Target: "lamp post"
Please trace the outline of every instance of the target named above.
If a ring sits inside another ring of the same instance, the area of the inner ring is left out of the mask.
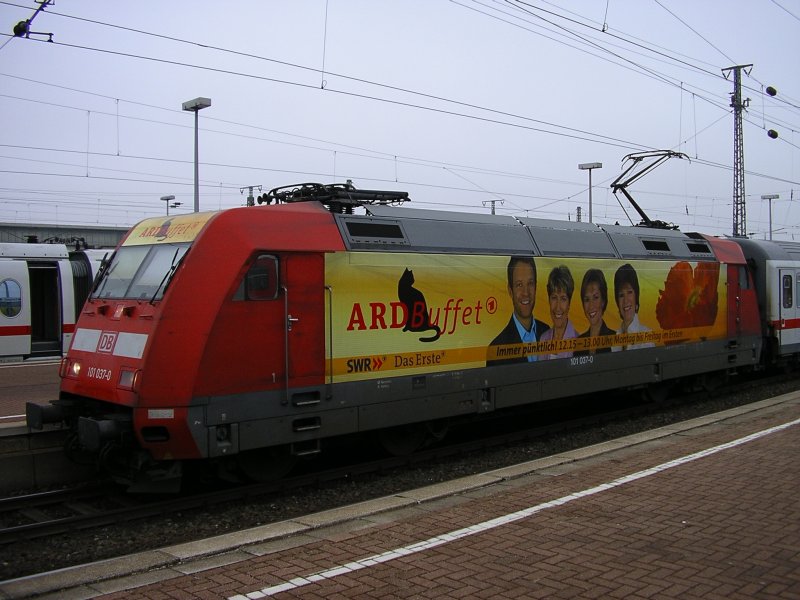
[[[772,200],[780,198],[778,194],[768,194],[764,195],[761,195],[761,200],[769,200],[769,238],[771,242],[773,238],[772,231]]]
[[[199,158],[198,135],[198,113],[201,109],[206,108],[211,106],[211,99],[203,97],[199,97],[185,102],[182,105],[183,110],[187,111],[194,112],[195,116],[195,122],[194,127],[195,131],[194,158],[194,212],[199,212]]]
[[[582,163],[577,165],[580,170],[589,170],[589,212],[588,217],[589,223],[593,223],[592,212],[592,170],[602,168],[602,163],[598,162],[591,163]]]
[[[169,215],[169,211],[170,205],[169,203],[176,199],[174,195],[167,195],[161,197],[160,200],[166,202],[166,213],[167,217]]]

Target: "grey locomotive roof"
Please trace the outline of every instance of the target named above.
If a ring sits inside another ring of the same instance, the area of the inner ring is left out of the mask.
[[[338,224],[348,248],[366,250],[391,249],[395,251],[420,252],[443,252],[466,254],[517,254],[534,255],[538,254],[528,231],[514,217],[401,208],[373,205],[368,207],[368,215],[335,215]]]
[[[603,226],[582,222],[529,218],[516,218],[509,216],[416,209],[378,205],[370,205],[365,215],[341,214],[334,215],[347,247],[353,250],[385,250],[411,252],[444,252],[462,254],[521,254],[539,256],[561,256],[611,258],[649,258],[699,260],[714,260],[713,252],[707,241],[699,236],[685,234],[677,231],[639,227]]]
[[[546,256],[582,256],[615,258],[619,256],[612,242],[602,229],[591,223],[530,218],[526,217],[518,220],[526,227],[532,236],[541,255]]]
[[[439,221],[496,224],[518,225],[517,220],[513,216],[494,215],[482,213],[469,213],[410,208],[381,205],[370,205],[365,208],[369,213],[375,216],[408,219],[434,220]]]

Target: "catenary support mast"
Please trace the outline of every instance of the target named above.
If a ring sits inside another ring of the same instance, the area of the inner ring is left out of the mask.
[[[751,64],[730,67],[722,70],[726,78],[733,72],[734,91],[731,95],[731,105],[734,116],[734,156],[733,213],[733,225],[732,236],[737,237],[746,237],[746,211],[744,165],[744,148],[743,144],[742,113],[749,103],[749,98],[742,100],[741,87],[741,73],[743,69],[748,75],[752,68]]]

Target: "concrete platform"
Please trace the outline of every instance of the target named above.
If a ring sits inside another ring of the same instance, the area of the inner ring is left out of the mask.
[[[77,568],[0,583],[0,598],[17,598],[43,594],[48,598],[282,598],[765,598],[800,598],[800,391],[716,415],[541,460],[324,513],[210,539]]]
[[[0,363],[0,427],[17,427],[25,424],[25,402],[32,402],[43,404],[58,398],[60,381],[58,374],[60,361],[55,359],[29,361],[22,363]]]

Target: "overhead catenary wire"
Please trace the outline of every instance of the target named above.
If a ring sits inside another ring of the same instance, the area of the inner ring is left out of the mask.
[[[397,88],[389,86],[385,89],[392,89],[402,91],[405,93],[416,93],[412,90],[410,90],[401,88]],[[448,99],[440,97],[435,96],[431,96],[432,99],[437,99],[437,101],[449,101]],[[486,107],[482,107],[475,105],[475,107],[481,110],[491,110]],[[642,148],[649,149],[649,146],[638,146],[638,148],[634,147],[633,149],[637,149]],[[361,97],[375,100],[369,95],[362,95]],[[342,93],[346,94],[350,92],[346,91],[339,91],[337,92]],[[415,103],[406,103],[410,106],[415,106]],[[299,64],[298,68],[307,68]],[[388,101],[385,99],[378,99],[382,101]],[[520,117],[519,115],[514,115],[515,118]],[[718,165],[721,167],[726,168],[724,165]],[[377,152],[372,150],[367,150],[370,152]],[[708,162],[709,166],[714,163]],[[359,81],[358,78],[355,78],[356,81]],[[375,82],[373,82],[367,82],[371,84]],[[424,107],[429,109],[432,107]],[[146,32],[138,32],[141,33],[148,33]],[[324,68],[323,71],[317,70],[319,72],[323,72]],[[346,77],[344,74],[342,77]],[[328,75],[327,71],[325,74]],[[456,110],[452,112],[457,112]],[[228,135],[233,135],[232,133]],[[389,153],[385,153],[388,155]],[[84,20],[86,19],[81,19]],[[125,28],[128,29],[130,28]],[[137,30],[132,30],[135,31]],[[262,58],[264,57],[259,57]],[[313,70],[315,69],[310,69]],[[367,80],[362,80],[365,81]],[[551,133],[553,132],[548,132]],[[592,132],[587,132],[590,133]]]
[[[76,17],[62,13],[51,11],[48,14],[74,19],[90,23],[163,39],[184,44],[188,44],[208,49],[266,61],[298,69],[322,73],[321,69],[316,68],[262,56],[198,42],[158,33],[108,23],[83,17]],[[377,82],[344,74],[329,72],[329,74],[344,79],[381,87],[400,92],[425,96],[429,98],[463,105],[469,107],[492,111],[492,109],[441,97]],[[702,69],[689,62],[678,59],[667,53],[658,51],[641,44],[635,43],[635,45],[656,53],[672,60],[676,60],[683,65],[700,70],[716,78],[720,77],[718,72]],[[529,3],[518,0],[506,0],[507,3],[529,5]],[[499,114],[521,118],[528,118],[520,115],[513,115],[499,111]],[[561,18],[565,18],[552,11],[544,11],[550,14]],[[570,19],[575,24],[586,25],[576,20]],[[534,120],[534,121],[550,125],[556,125],[542,121]],[[713,102],[700,94],[701,99]],[[2,4],[15,5],[3,0]],[[545,10],[538,7],[533,7],[539,10]],[[675,81],[670,84],[676,85]],[[628,44],[632,42],[625,40]]]
[[[495,112],[501,115],[514,117],[522,119],[530,119],[522,115],[516,115],[452,99],[375,81],[346,74],[333,72],[318,68],[264,56],[168,35],[105,22],[84,17],[78,17],[50,10],[48,14],[81,21],[97,25],[157,38],[173,42],[264,61],[300,70],[333,76],[345,80],[376,86],[394,91],[416,95],[446,102],[458,104],[466,107]],[[677,61],[681,65],[704,73],[717,79],[721,78],[718,69],[704,69],[689,61],[676,58],[677,54],[660,51],[641,43],[637,43],[613,34],[617,38],[663,57],[673,62]],[[569,130],[567,126],[554,124],[539,120],[531,119],[535,122],[562,127]],[[521,0],[504,0],[510,4],[530,4]],[[573,19],[569,19],[573,23],[586,26],[585,24]],[[3,0],[0,4],[19,6]],[[565,18],[552,11],[545,11],[552,15]],[[538,7],[532,7],[540,11],[545,10]],[[675,86],[677,82],[667,82]],[[153,59],[168,62],[163,59]],[[725,106],[723,101],[719,106]]]
[[[702,61],[681,55],[676,52],[667,50],[648,42],[640,41],[633,36],[617,34],[605,28],[602,33],[620,41],[623,45],[613,46],[621,49],[625,45],[631,45],[643,51],[636,53],[642,56],[649,56],[665,63],[673,64],[685,69],[705,75],[715,80],[724,79],[718,68],[708,64],[709,68],[701,67]],[[508,5],[519,4],[529,7],[517,9],[523,13],[530,15],[580,40],[597,50],[618,58],[618,54],[609,50],[597,39],[591,40],[538,15],[534,11],[542,11],[557,17],[566,18],[559,14],[520,0],[489,0],[495,3]],[[682,80],[666,75],[657,73],[634,62],[624,59],[629,65],[618,65],[661,81],[674,87],[680,87]],[[696,86],[690,87],[702,100],[724,110],[728,104],[724,99],[716,100],[713,93]],[[774,100],[789,107],[800,110],[799,106],[784,95]],[[471,9],[463,3],[464,1],[486,6],[485,2],[478,0],[449,0],[454,3]],[[583,23],[576,19],[568,19],[571,23],[589,28],[590,30],[597,31],[597,27]],[[742,88],[757,93],[757,89],[744,85]],[[522,22],[530,23],[517,16]],[[509,23],[518,27],[517,23]]]
[[[440,161],[432,161],[424,159],[409,157],[401,157],[400,160],[408,159],[420,163],[427,163],[447,165],[453,167],[466,168],[489,173],[502,174],[514,177],[525,178],[531,176],[517,173],[512,173],[495,170],[488,170],[462,165],[457,165]],[[332,151],[332,149],[315,146],[308,146],[285,141],[268,139],[251,136],[239,133],[233,133],[205,128],[206,131],[210,131],[224,135],[229,135],[242,138],[257,139],[257,140],[309,148],[322,151]],[[379,156],[370,155],[369,158],[379,158],[381,154],[385,160],[398,160],[397,156],[385,152],[353,146],[343,145],[338,142],[331,142],[306,136],[298,136],[314,141],[341,146],[345,148],[359,149]],[[102,114],[119,118],[129,119],[146,122],[175,127],[189,128],[189,125],[183,125],[152,119],[148,119],[121,114],[118,112],[113,113],[105,111],[94,110],[95,114]],[[83,112],[87,110],[87,108],[68,105],[60,103],[24,98],[7,94],[0,94],[0,97],[33,102]],[[285,135],[295,135],[285,132],[263,128],[250,124],[210,117],[208,120],[217,121],[224,123],[239,125],[253,129],[260,129]],[[125,102],[142,106],[168,111],[174,113],[178,112],[176,110],[126,99]],[[110,96],[94,93],[83,90],[74,90],[82,93],[86,93],[117,101],[120,100]],[[725,115],[710,125],[697,132],[701,133],[715,124],[727,116]],[[708,161],[705,164],[722,168],[728,168],[726,166]],[[132,155],[127,155],[131,158],[145,158],[152,161],[154,157],[143,157]],[[47,83],[28,79],[28,80],[45,85],[51,85]],[[0,76],[7,75],[0,72]],[[759,175],[765,177],[770,177],[766,175]]]

